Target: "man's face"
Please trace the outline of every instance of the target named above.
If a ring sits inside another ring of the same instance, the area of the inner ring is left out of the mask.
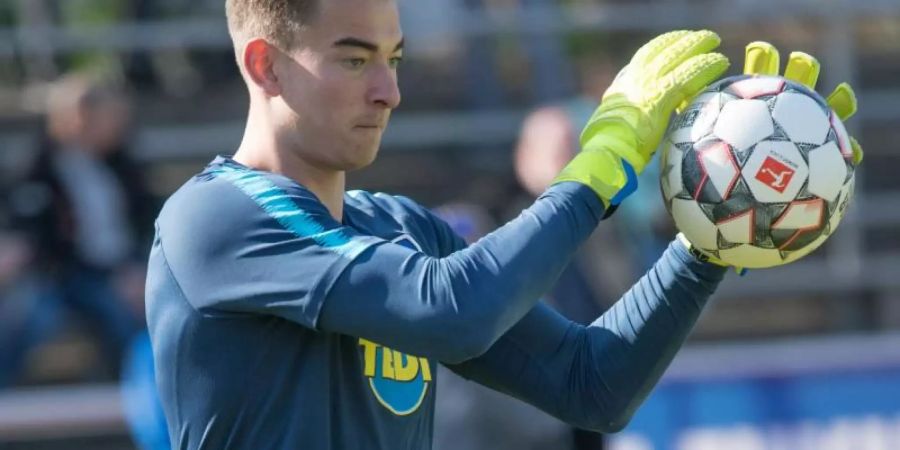
[[[402,35],[396,3],[392,0],[320,0],[318,14],[298,36],[298,43],[294,49],[276,59],[274,70],[281,86],[281,102],[277,103],[281,143],[286,143],[308,164],[327,170],[352,170],[366,166],[374,160],[391,112],[400,102],[396,68],[402,54]]]

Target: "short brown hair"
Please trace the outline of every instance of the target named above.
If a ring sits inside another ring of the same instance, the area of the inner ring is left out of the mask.
[[[226,0],[226,14],[229,32],[235,44],[241,43],[246,39],[253,37],[262,37],[282,49],[290,49],[295,43],[296,36],[303,26],[313,19],[316,14],[319,0]]]

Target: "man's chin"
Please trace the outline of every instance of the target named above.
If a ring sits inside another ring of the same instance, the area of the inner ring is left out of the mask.
[[[379,151],[380,141],[374,145],[366,146],[353,153],[352,157],[345,161],[344,168],[345,171],[352,171],[364,168],[372,164],[375,160]]]

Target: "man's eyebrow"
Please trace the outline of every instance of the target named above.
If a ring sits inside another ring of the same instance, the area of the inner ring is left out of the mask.
[[[338,40],[333,43],[333,47],[354,47],[363,49],[372,52],[377,52],[379,48],[377,44],[362,39],[351,37],[346,37]],[[393,51],[397,51],[403,48],[404,44],[404,39],[401,39]]]

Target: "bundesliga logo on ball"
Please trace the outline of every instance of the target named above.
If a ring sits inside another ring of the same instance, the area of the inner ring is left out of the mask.
[[[725,79],[709,87],[673,121],[663,143],[661,185],[664,201],[678,228],[695,247],[735,267],[758,268],[777,266],[797,260],[820,246],[836,229],[853,194],[854,179],[853,154],[848,134],[842,122],[819,95],[804,86],[781,77],[744,75]]]

